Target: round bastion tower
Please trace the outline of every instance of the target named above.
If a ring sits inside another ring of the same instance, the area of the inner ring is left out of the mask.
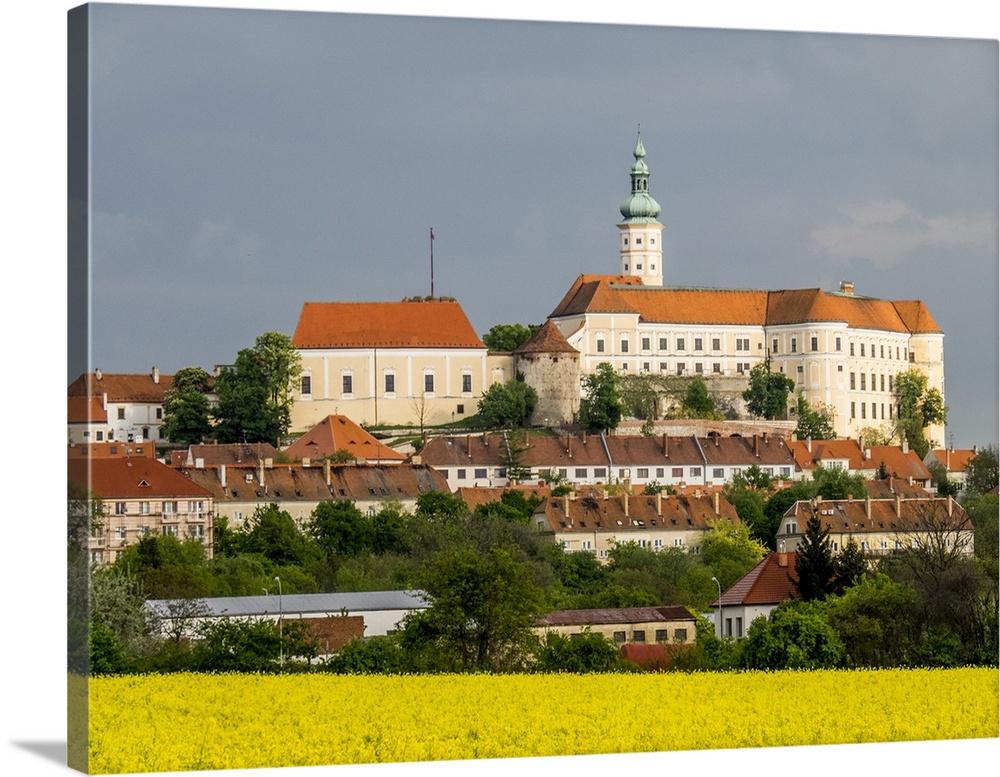
[[[639,277],[645,285],[662,286],[663,280],[661,234],[663,225],[656,220],[661,211],[660,206],[648,193],[649,171],[644,159],[646,153],[639,134],[633,153],[635,161],[631,168],[631,193],[621,204],[620,209],[623,219],[618,225],[620,233],[620,275]]]

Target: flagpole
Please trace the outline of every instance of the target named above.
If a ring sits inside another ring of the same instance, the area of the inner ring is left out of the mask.
[[[433,228],[430,228],[430,259],[431,281],[430,295],[433,300],[434,297],[434,275],[433,252],[434,239]]]

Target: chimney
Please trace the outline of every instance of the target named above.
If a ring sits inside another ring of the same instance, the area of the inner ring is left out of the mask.
[[[195,458],[195,468],[200,470],[205,468],[204,458]]]
[[[662,517],[662,495],[661,491],[657,491],[656,496],[656,512],[658,517]]]
[[[566,449],[568,457],[572,459],[572,452],[571,445],[572,435],[568,433],[566,441]]]
[[[220,481],[222,488],[227,488],[226,475],[226,465],[219,465],[219,475]]]
[[[326,485],[330,487],[332,483],[331,470],[331,464],[329,459],[325,457],[324,462],[324,473]]]
[[[717,490],[713,492],[713,508],[716,516],[720,515],[720,492]]]
[[[753,450],[754,456],[759,458],[760,454],[759,453],[759,446],[758,435],[755,433],[753,436]]]
[[[582,442],[585,446],[587,443],[587,431],[583,429],[582,434]]]
[[[907,439],[904,437],[902,440],[902,451],[904,455],[908,455],[909,451],[909,447]]]
[[[160,373],[158,367],[153,366],[152,371],[152,379],[155,384],[159,384],[160,377]]]
[[[483,441],[484,447],[488,447],[489,445],[488,434],[485,430],[483,433]]]
[[[629,516],[629,492],[627,489],[623,491],[623,508],[625,517],[628,518]]]
[[[564,517],[568,520],[570,516],[570,511],[569,500],[568,495],[563,497]]]
[[[809,435],[806,439],[806,447],[808,452],[812,454],[812,442],[811,435]]]
[[[471,444],[471,435],[467,435],[467,454],[468,458],[472,459]]]
[[[899,493],[895,493],[895,510],[897,518],[901,518],[901,497]]]
[[[867,519],[871,521],[871,500],[870,496],[866,495],[865,502],[865,511]]]
[[[258,458],[258,479],[264,492],[267,493],[267,488],[265,483],[264,470],[264,462]]]
[[[311,464],[311,458],[309,457],[303,457],[301,461],[302,467],[304,468],[308,468]]]
[[[847,281],[841,281],[840,288],[841,293],[845,294],[854,295],[854,286],[853,282]]]
[[[103,377],[103,373],[101,369],[97,368],[95,371],[95,378],[97,381],[101,381]]]
[[[950,466],[950,459],[951,449],[946,447],[945,454],[946,452],[945,461],[945,468],[950,471],[951,467]]]
[[[864,450],[864,457],[867,461],[871,459],[871,449],[866,447]]]
[[[666,432],[664,432],[662,440],[663,440],[663,454],[665,458],[669,458],[669,451],[668,436]]]

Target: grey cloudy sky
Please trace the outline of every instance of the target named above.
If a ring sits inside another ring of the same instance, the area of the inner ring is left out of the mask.
[[[616,273],[618,205],[627,194],[636,128],[641,124],[651,191],[662,207],[665,284],[719,287],[834,289],[842,279],[854,281],[857,293],[891,299],[923,299],[946,334],[946,400],[950,407],[949,432],[958,447],[996,442],[998,424],[997,43],[991,40],[360,15],[302,11],[102,5],[92,6],[92,86],[93,364],[110,372],[227,364],[263,330],[293,331],[303,301],[390,301],[430,293],[429,229],[434,228],[434,293],[457,297],[480,335],[500,322],[541,323],[580,273]]]

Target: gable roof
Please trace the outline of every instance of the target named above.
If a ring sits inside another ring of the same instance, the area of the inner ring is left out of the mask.
[[[644,322],[688,324],[721,324],[751,326],[775,326],[813,322],[836,321],[853,328],[915,333],[937,333],[942,332],[922,301],[891,301],[840,292],[828,292],[818,288],[767,291],[763,290],[646,286],[629,277],[605,275],[580,275],[548,318],[556,318],[587,313],[635,313]]]
[[[596,495],[596,491],[582,491],[576,494],[560,497],[549,496],[535,512],[535,525],[555,533],[578,532],[591,536],[598,532],[613,532],[617,534],[632,531],[705,531],[717,520],[725,520],[739,525],[739,518],[732,504],[718,491],[708,495],[623,495],[616,496]]]
[[[928,468],[913,449],[905,451],[899,446],[872,446],[865,451],[865,469],[877,469],[883,461],[887,472],[894,477],[924,481],[931,479],[931,474]]]
[[[964,472],[970,460],[979,452],[975,449],[958,449],[950,448],[948,449],[935,449],[929,452],[928,456],[923,460],[928,465],[935,460],[949,472]]]
[[[399,461],[405,460],[406,456],[384,444],[344,415],[329,415],[284,449],[287,456],[294,460],[308,458],[316,461],[334,455],[344,449],[358,460]]]
[[[100,397],[107,393],[109,402],[129,402],[162,403],[166,392],[172,387],[173,375],[161,375],[155,369],[152,373],[138,374],[121,374],[97,372],[82,374],[68,386],[68,397],[84,397],[89,396]]]
[[[171,451],[170,465],[175,467],[182,466],[194,467],[200,461],[203,466],[234,465],[255,465],[269,458],[273,459],[278,451],[272,444],[264,442],[223,444],[192,444],[185,450]]]
[[[972,525],[965,510],[952,498],[903,498],[899,493],[895,499],[871,499],[823,500],[815,507],[811,501],[800,501],[791,506],[783,516],[783,524],[789,517],[796,521],[800,533],[805,533],[806,525],[814,510],[818,511],[821,523],[833,534],[883,534],[887,532],[946,532],[971,531]]]
[[[68,396],[68,404],[67,419],[69,424],[80,423],[106,423],[108,419],[106,410],[100,396]]]
[[[791,451],[797,466],[804,471],[811,471],[818,465],[828,466],[827,462],[834,460],[846,460],[850,471],[858,471],[864,469],[874,469],[878,464],[867,466],[862,449],[856,440],[849,438],[840,438],[827,440],[793,440],[787,442],[787,447]]]
[[[206,488],[193,482],[172,468],[154,459],[146,457],[75,459],[68,460],[68,472],[69,480],[106,499],[144,499],[170,497],[190,497],[203,499],[212,497],[212,493]]]
[[[602,624],[606,625],[619,624],[678,621],[695,621],[694,617],[684,606],[647,606],[641,607],[557,610],[535,619],[535,626],[581,626]]]
[[[711,606],[758,605],[777,604],[797,597],[797,591],[795,587],[795,553],[788,553],[771,552],[745,575],[722,593],[721,599],[717,598]]]
[[[408,301],[396,302],[305,302],[292,340],[294,347],[301,349],[336,348],[485,348],[459,304],[454,301],[437,300],[424,302]]]

